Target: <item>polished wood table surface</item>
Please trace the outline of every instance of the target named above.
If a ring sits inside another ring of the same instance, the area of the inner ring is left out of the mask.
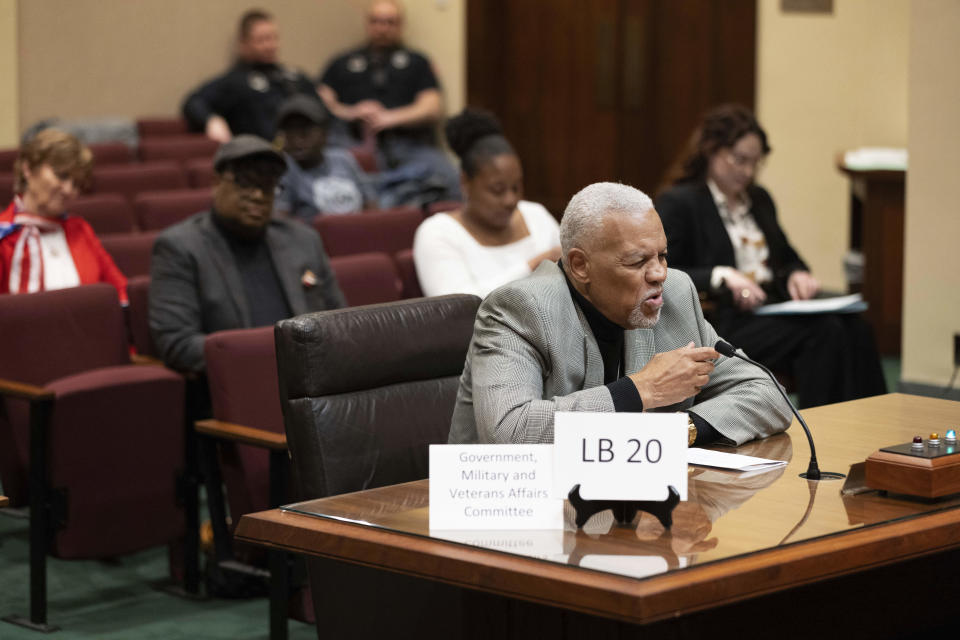
[[[702,468],[690,468],[689,500],[676,507],[673,530],[665,532],[653,517],[642,513],[631,527],[615,527],[609,512],[597,515],[577,532],[568,509],[566,529],[554,532],[430,532],[428,524],[428,480],[300,503],[242,517],[236,538],[260,545],[394,571],[506,597],[633,624],[647,624],[960,547],[960,497],[930,502],[869,491],[842,495],[843,480],[809,482],[797,476],[807,467],[809,449],[800,425],[796,424],[786,433],[742,446],[737,452],[790,461],[784,468],[752,475]],[[914,435],[956,428],[960,422],[960,403],[898,394],[887,395],[806,410],[803,414],[815,436],[821,470],[846,473],[880,447],[910,441]]]

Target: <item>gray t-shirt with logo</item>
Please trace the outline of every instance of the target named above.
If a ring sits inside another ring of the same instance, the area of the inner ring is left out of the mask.
[[[343,149],[328,148],[323,151],[323,162],[309,170],[304,170],[290,157],[286,155],[287,171],[280,181],[280,191],[275,198],[274,211],[287,211],[290,216],[309,223],[319,214],[341,214],[359,212],[367,206],[376,206],[377,200],[373,186],[350,153]]]

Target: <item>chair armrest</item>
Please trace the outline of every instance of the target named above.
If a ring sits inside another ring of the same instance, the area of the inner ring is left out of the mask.
[[[227,441],[251,445],[263,448],[277,450],[285,450],[287,446],[286,436],[272,431],[230,423],[213,419],[195,421],[195,430],[204,435]]]
[[[4,379],[0,379],[0,395],[15,397],[32,401],[53,400],[55,396],[54,392],[46,388],[33,385]]]
[[[174,372],[162,367],[147,367],[130,364],[124,364],[92,369],[48,382],[47,387],[59,397],[91,392],[98,392],[110,388],[122,388],[128,385],[150,383],[174,383],[183,386],[183,378]]]
[[[130,354],[131,363],[138,365],[163,366],[163,361],[160,359],[152,356],[136,353]]]
[[[154,366],[165,367],[163,360],[154,356],[136,353],[130,353],[130,360],[131,364],[141,366]],[[193,382],[201,380],[201,376],[196,372],[186,372],[169,369],[189,382]]]

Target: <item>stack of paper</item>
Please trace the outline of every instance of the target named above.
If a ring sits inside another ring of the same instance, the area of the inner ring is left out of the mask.
[[[906,171],[908,162],[907,150],[902,148],[865,147],[844,153],[844,164],[847,169],[866,171],[871,170],[893,170]]]
[[[866,310],[868,305],[862,298],[860,293],[848,295],[824,298],[818,298],[807,300],[792,300],[786,302],[766,305],[759,307],[753,312],[757,315],[788,315],[834,313],[858,313]]]
[[[698,448],[689,448],[688,453],[688,464],[740,471],[763,471],[777,468],[786,465],[786,461],[766,459],[738,454],[734,454]]]

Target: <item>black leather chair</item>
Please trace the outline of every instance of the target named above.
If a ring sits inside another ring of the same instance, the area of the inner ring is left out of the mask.
[[[480,300],[467,294],[409,300],[308,314],[280,322],[275,330],[280,396],[293,470],[302,498],[310,499],[425,478],[428,474],[428,444],[446,442],[459,381]],[[327,637],[377,637],[403,629],[415,630],[420,615],[439,616],[458,607],[450,588],[398,575],[379,575],[371,570],[313,558],[307,561],[318,628]],[[365,606],[349,599],[356,590],[345,588],[347,583],[355,585],[375,603],[388,603],[373,616],[355,615]]]

